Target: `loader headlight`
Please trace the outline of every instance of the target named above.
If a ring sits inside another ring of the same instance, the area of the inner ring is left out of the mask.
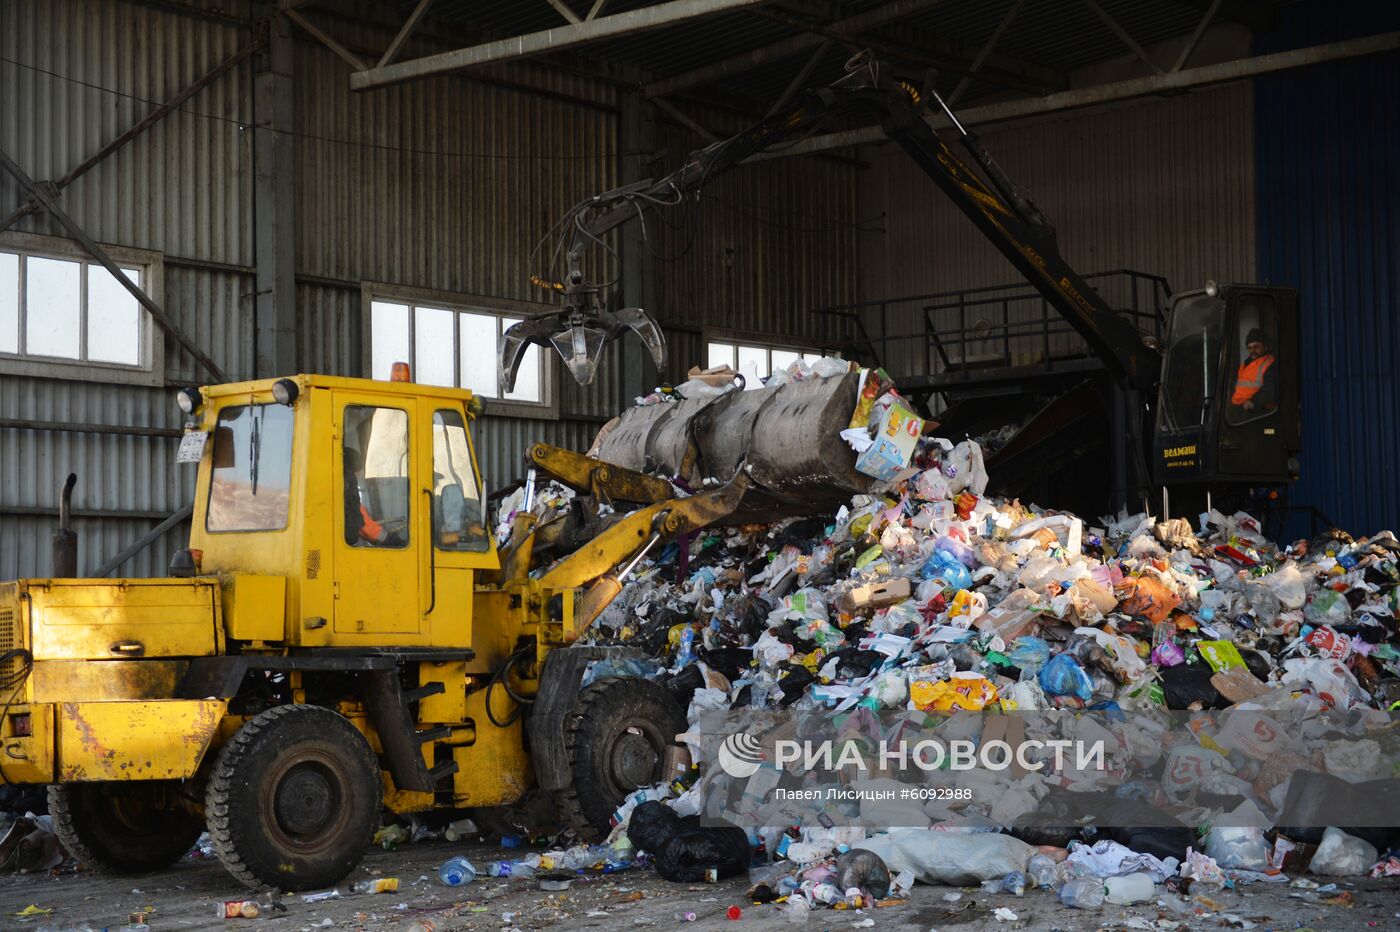
[[[177,404],[185,414],[192,415],[201,407],[203,399],[199,390],[192,387],[178,389],[177,396]]]
[[[295,403],[299,395],[299,387],[293,379],[283,379],[276,381],[273,385],[271,391],[274,398],[278,403],[290,407]]]

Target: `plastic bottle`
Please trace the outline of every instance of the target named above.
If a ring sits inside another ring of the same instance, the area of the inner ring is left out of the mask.
[[[1002,880],[1002,890],[1019,897],[1023,895],[1027,885],[1027,879],[1024,873],[1018,871],[1014,871],[1007,874]]]
[[[1028,864],[1026,872],[1028,879],[1035,887],[1054,887],[1056,882],[1056,865],[1053,859],[1043,854],[1034,854]]]
[[[473,882],[478,872],[469,860],[461,856],[455,856],[442,864],[438,873],[440,881],[446,886],[462,886]]]
[[[1101,907],[1105,899],[1103,883],[1095,878],[1079,878],[1068,882],[1060,889],[1059,894],[1062,904],[1071,908],[1086,909],[1097,909]]]
[[[1155,885],[1151,875],[1144,873],[1137,873],[1124,876],[1110,877],[1104,883],[1105,890],[1104,901],[1114,905],[1127,905],[1144,902],[1152,898],[1155,891]]]
[[[377,878],[354,882],[351,886],[351,892],[358,894],[367,894],[392,893],[397,892],[399,884],[398,878]]]

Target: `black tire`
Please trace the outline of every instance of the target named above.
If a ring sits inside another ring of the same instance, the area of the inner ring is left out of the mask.
[[[91,868],[114,874],[138,874],[161,870],[176,862],[194,846],[203,830],[203,819],[175,801],[175,784],[164,782],[76,783],[52,785],[48,788],[48,807],[56,837],[70,854]]]
[[[616,677],[602,680],[584,689],[564,724],[564,740],[569,763],[571,783],[555,794],[562,820],[586,839],[603,838],[610,829],[610,818],[631,791],[660,782],[666,750],[688,726],[685,715],[664,687],[648,680],[630,677]]]
[[[379,765],[367,741],[344,717],[331,710],[310,705],[286,705],[270,709],[247,721],[220,752],[206,794],[206,817],[212,845],[226,869],[249,888],[265,885],[288,891],[319,889],[337,884],[360,862],[378,825],[382,798]]]

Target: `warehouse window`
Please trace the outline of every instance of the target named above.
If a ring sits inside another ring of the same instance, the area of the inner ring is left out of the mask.
[[[112,274],[75,245],[66,241],[23,234],[0,235],[0,372],[109,381],[133,381],[160,385],[160,341],[155,339],[150,315]],[[151,293],[154,262],[129,250],[111,249],[119,269],[138,286]]]
[[[447,301],[436,295],[429,298],[417,299],[375,290],[368,295],[369,317],[367,359],[369,377],[388,380],[393,362],[409,362],[414,382],[464,388],[483,398],[495,400],[523,413],[552,411],[551,381],[538,345],[530,346],[525,352],[514,389],[502,395],[499,389],[498,345],[502,332],[525,318],[519,313]]]
[[[766,379],[775,371],[785,369],[800,358],[810,363],[829,355],[838,357],[838,353],[825,353],[815,349],[735,341],[709,341],[707,345],[707,368],[727,365],[751,378],[755,374],[761,379]]]

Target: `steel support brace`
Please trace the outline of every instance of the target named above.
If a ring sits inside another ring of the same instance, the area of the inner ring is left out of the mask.
[[[297,371],[296,335],[295,225],[293,59],[294,43],[286,19],[276,16],[269,22],[269,45],[266,66],[255,78],[255,213],[256,323],[254,375],[260,377],[287,375]]]
[[[55,190],[61,191],[77,179],[163,119],[223,75],[249,57],[260,48],[260,42],[256,40],[235,52],[193,83],[170,98],[54,183]],[[39,203],[33,197],[0,222],[0,232],[8,229],[21,219],[40,209]]]
[[[1329,62],[1400,51],[1400,32],[1390,32],[1321,45],[1269,54],[1065,91],[1044,96],[1019,99],[963,110],[958,118],[967,126],[978,127],[1049,113],[1151,96],[1218,84]],[[884,142],[887,138],[879,127],[868,127],[817,136],[795,143],[779,152],[752,156],[753,161],[790,157],[852,146]],[[941,129],[951,124],[941,116],[927,117],[934,128]]]
[[[102,578],[109,575],[124,563],[159,539],[168,531],[192,516],[193,504],[185,506],[165,519],[155,527],[103,564],[91,574],[95,578]]]
[[[153,320],[185,349],[219,382],[226,381],[223,371],[151,298],[124,273],[104,250],[62,209],[57,200],[57,192],[35,182],[4,150],[0,148],[0,166],[7,170],[67,231],[70,236],[81,244],[150,314]]]
[[[569,48],[593,41],[619,37],[643,31],[678,24],[697,18],[758,5],[768,0],[670,0],[670,1],[598,18],[575,25],[569,25],[371,69],[361,69],[351,75],[351,89],[364,90],[422,78],[452,73],[487,63],[504,61]]]

